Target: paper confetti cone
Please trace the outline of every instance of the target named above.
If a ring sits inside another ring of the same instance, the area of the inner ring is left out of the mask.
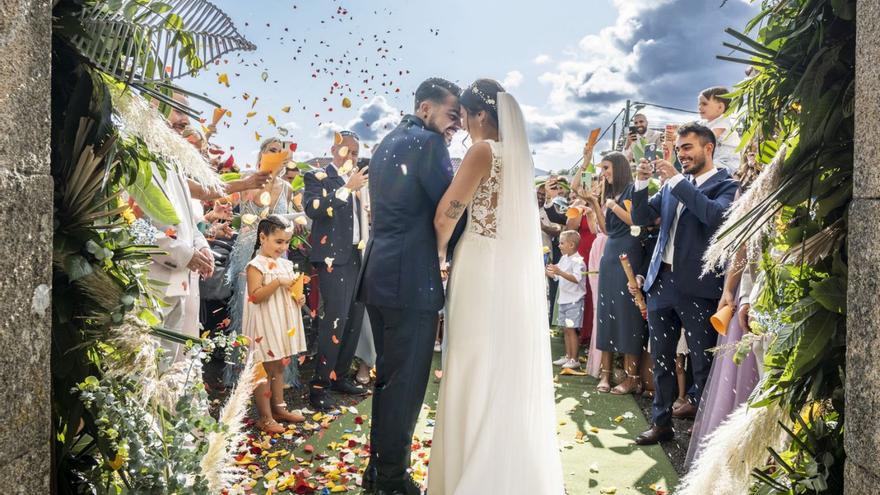
[[[214,109],[212,119],[212,125],[216,126],[220,121],[226,113],[226,109],[218,107]]]
[[[728,325],[733,315],[734,306],[727,305],[710,317],[710,321],[714,329],[721,335],[726,335]]]
[[[264,153],[260,160],[260,171],[267,171],[274,175],[280,170],[284,163],[290,157],[290,151],[285,150],[275,153]]]

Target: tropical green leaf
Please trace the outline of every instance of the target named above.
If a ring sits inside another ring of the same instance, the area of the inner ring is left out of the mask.
[[[832,276],[814,284],[813,285],[809,295],[824,308],[829,311],[840,314],[846,314],[846,302],[847,289],[845,280],[839,276]]]
[[[135,183],[127,186],[126,189],[137,204],[150,219],[164,225],[178,225],[180,222],[174,207],[159,187],[153,182],[152,175],[151,164],[141,162]]]
[[[230,52],[240,50],[253,51],[256,47],[239,33],[228,15],[207,0],[170,0],[160,1],[139,0],[127,2],[121,10],[103,2],[85,3],[78,18],[86,35],[72,34],[67,39],[92,65],[122,81],[130,83],[142,83],[176,78],[193,73]]]
[[[804,332],[787,361],[785,369],[779,379],[779,383],[787,383],[805,375],[809,371],[823,358],[829,349],[829,344],[832,340],[836,332],[839,315],[825,311],[820,311],[810,319],[804,328]]]
[[[226,182],[230,182],[235,180],[239,180],[241,178],[241,174],[236,172],[233,172],[229,173],[225,173],[220,175],[220,177],[221,181]]]

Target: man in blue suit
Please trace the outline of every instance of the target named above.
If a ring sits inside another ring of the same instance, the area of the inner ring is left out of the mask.
[[[722,294],[723,275],[717,272],[702,276],[702,259],[713,235],[722,222],[724,213],[734,199],[738,186],[726,169],[716,169],[712,161],[717,139],[712,130],[695,122],[680,126],[675,147],[684,173],[680,173],[667,160],[658,160],[651,164],[643,159],[638,168],[638,175],[632,201],[632,217],[635,225],[652,225],[660,219],[660,232],[644,282],[646,295],[655,386],[652,428],[637,437],[635,442],[641,446],[673,439],[672,417],[692,417],[698,405],[709,374],[712,358],[706,350],[715,346],[717,337],[709,321]],[[676,396],[675,351],[683,326],[688,345],[694,382],[687,393],[689,403],[673,411],[672,406]],[[661,191],[648,199],[647,183],[655,167],[665,182]]]
[[[359,339],[364,310],[363,305],[354,302],[356,283],[361,267],[362,238],[364,226],[360,225],[360,202],[359,191],[366,183],[368,169],[358,169],[359,140],[355,132],[343,131],[336,136],[331,151],[333,161],[325,168],[305,174],[303,202],[307,216],[313,220],[310,259],[318,273],[318,282],[323,302],[323,311],[318,331],[315,373],[310,383],[309,403],[317,410],[326,411],[337,407],[327,389],[343,394],[362,395],[367,392],[350,381],[349,372]]]
[[[369,189],[371,201],[372,231],[366,252],[357,298],[365,304],[370,318],[377,355],[377,375],[372,408],[371,459],[364,476],[363,486],[367,491],[378,490],[378,494],[419,494],[418,487],[407,474],[413,433],[429,378],[438,313],[445,301],[433,222],[437,205],[451,182],[453,173],[444,135],[454,133],[460,126],[459,87],[443,79],[433,78],[421,83],[415,94],[415,113],[404,117],[401,122],[374,150],[371,159]]]

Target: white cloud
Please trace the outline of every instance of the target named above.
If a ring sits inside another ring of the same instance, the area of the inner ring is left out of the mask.
[[[524,77],[522,73],[517,70],[507,72],[505,79],[500,83],[504,88],[508,90],[516,88],[520,86],[523,81]]]
[[[724,52],[721,43],[726,37],[722,30],[727,26],[742,27],[758,10],[746,1],[729,1],[720,9],[721,1],[689,0],[613,0],[618,13],[614,24],[582,38],[572,50],[565,50],[551,57],[543,54],[534,59],[533,63],[546,66],[537,80],[549,88],[549,97],[541,109],[523,106],[537,168],[557,170],[572,164],[578,159],[589,129],[608,126],[628,99],[693,109],[697,93],[705,87],[735,83],[743,77],[742,67],[715,59],[715,55]],[[664,122],[680,122],[692,116],[648,107],[645,111],[652,125],[662,126]],[[597,147],[597,151],[609,149],[612,143],[610,130]],[[686,25],[682,24],[682,13],[687,13]]]
[[[375,97],[367,103],[359,108],[357,116],[343,125],[334,122],[330,122],[322,124],[323,133],[315,137],[330,137],[333,133],[343,130],[349,130],[357,133],[363,143],[377,143],[401,121],[401,111],[389,103],[382,95]]]

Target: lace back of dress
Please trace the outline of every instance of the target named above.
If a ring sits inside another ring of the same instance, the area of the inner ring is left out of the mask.
[[[480,184],[469,207],[470,221],[468,225],[469,231],[482,236],[492,238],[497,238],[498,226],[497,214],[499,202],[501,172],[501,155],[498,142],[488,141],[492,151],[492,164],[489,177]]]

